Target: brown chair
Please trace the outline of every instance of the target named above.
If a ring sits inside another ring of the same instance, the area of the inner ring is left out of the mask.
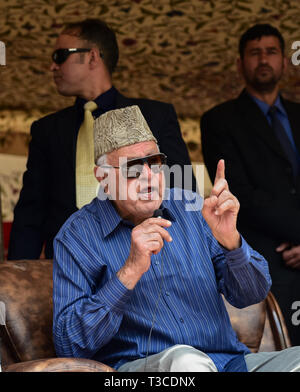
[[[76,358],[56,358],[52,338],[52,260],[23,260],[21,261],[5,261],[0,264],[0,325],[0,335],[2,342],[2,371],[45,371],[49,372],[82,371],[115,371],[112,368],[96,361]],[[237,333],[240,340],[248,346],[252,352],[280,350],[290,346],[290,342],[282,315],[274,296],[270,293],[264,302],[242,309],[237,309],[226,303],[233,326]],[[4,322],[4,306],[6,315],[6,322]]]
[[[33,372],[37,371],[50,372],[106,372],[115,370],[97,361],[78,358],[56,358],[52,338],[52,260],[23,260],[21,261],[5,261],[0,264],[0,330],[2,366],[3,372]]]

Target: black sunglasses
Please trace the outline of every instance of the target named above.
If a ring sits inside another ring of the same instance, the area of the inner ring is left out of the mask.
[[[55,50],[52,54],[52,58],[53,62],[59,65],[65,62],[71,53],[79,53],[88,52],[92,49],[84,48],[65,48],[63,49],[59,49]]]
[[[167,159],[166,155],[162,153],[158,153],[140,158],[137,158],[129,160],[121,166],[103,166],[101,167],[116,168],[121,169],[122,175],[127,179],[140,177],[143,170],[144,165],[146,162],[150,169],[155,173],[159,173],[163,169],[163,165],[166,164]]]

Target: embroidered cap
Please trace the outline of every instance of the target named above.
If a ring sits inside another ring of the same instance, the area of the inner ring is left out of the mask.
[[[138,106],[135,105],[119,109],[112,110],[105,113],[96,119],[94,123],[94,156],[96,165],[98,158],[102,155],[122,147],[146,141],[152,141],[157,142],[150,129]]]

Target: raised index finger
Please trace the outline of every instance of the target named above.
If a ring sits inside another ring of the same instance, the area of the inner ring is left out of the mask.
[[[217,165],[217,167],[216,174],[214,182],[214,186],[216,184],[219,179],[225,179],[225,163],[224,159],[220,159]]]

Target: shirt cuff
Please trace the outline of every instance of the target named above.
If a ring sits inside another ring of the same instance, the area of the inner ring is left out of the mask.
[[[119,311],[123,313],[127,303],[131,296],[133,291],[126,288],[121,282],[116,275],[111,279],[98,291],[98,295],[101,296],[101,301],[111,308]]]
[[[238,248],[231,251],[228,250],[221,246],[222,249],[226,259],[227,265],[231,268],[238,268],[250,262],[250,252],[249,247],[247,243],[241,235],[241,246]]]

